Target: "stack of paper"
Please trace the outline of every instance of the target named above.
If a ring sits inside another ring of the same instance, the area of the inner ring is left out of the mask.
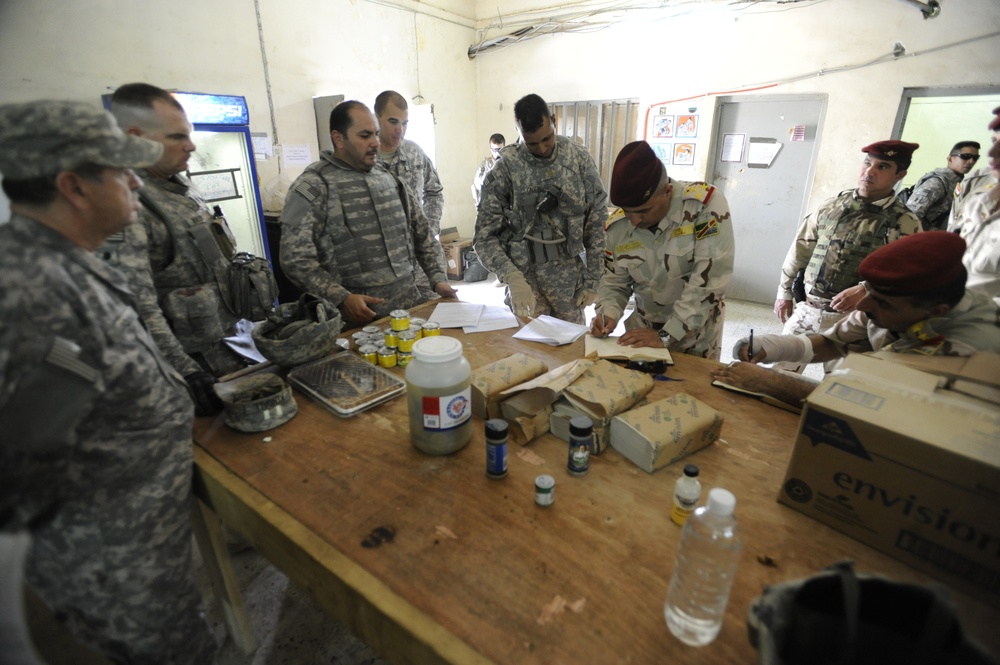
[[[534,319],[512,336],[517,339],[540,342],[554,346],[568,344],[576,341],[590,329],[586,326],[572,323],[546,315],[541,315]]]
[[[455,302],[457,303],[438,303],[427,321],[438,323],[441,328],[455,328],[467,326],[476,326],[479,322],[485,305],[474,303]]]

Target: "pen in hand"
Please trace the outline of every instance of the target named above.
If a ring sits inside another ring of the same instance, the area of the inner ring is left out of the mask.
[[[754,354],[753,343],[753,329],[750,329],[748,348],[748,360],[752,362]]]

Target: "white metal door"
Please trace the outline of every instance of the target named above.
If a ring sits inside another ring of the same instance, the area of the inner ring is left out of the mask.
[[[730,205],[737,245],[733,282],[727,292],[728,297],[768,304],[774,302],[783,259],[805,212],[804,207],[811,182],[818,145],[816,139],[825,107],[825,95],[761,95],[719,98],[713,140],[713,156],[709,164],[707,181],[722,189]]]

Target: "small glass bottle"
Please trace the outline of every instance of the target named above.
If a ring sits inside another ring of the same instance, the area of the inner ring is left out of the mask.
[[[683,526],[696,507],[701,494],[701,485],[698,479],[699,469],[696,464],[685,464],[682,476],[677,480],[675,485],[671,518],[674,523]]]
[[[713,641],[720,631],[742,548],[737,522],[733,514],[736,500],[732,493],[722,488],[714,488],[709,492],[707,505],[697,508],[684,527],[664,608],[666,622],[671,632],[683,642],[693,646],[703,646]]]
[[[508,425],[504,419],[488,419],[485,424],[486,456],[486,476],[492,479],[503,479],[507,474]]]
[[[589,470],[589,461],[593,432],[593,424],[591,419],[585,416],[575,416],[570,421],[570,432],[568,450],[567,469],[570,474],[576,476],[582,476],[587,474]]]

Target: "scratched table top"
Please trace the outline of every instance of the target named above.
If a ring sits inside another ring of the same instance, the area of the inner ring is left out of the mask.
[[[685,391],[720,411],[724,419],[721,438],[713,445],[650,475],[611,449],[592,458],[588,475],[576,478],[566,473],[566,443],[548,434],[522,447],[511,445],[506,479],[486,478],[483,422],[476,418],[472,442],[456,454],[440,457],[424,455],[410,445],[405,398],[398,398],[352,418],[340,419],[297,391],[298,415],[285,425],[262,434],[232,432],[219,418],[199,420],[196,426],[196,485],[200,497],[331,612],[391,662],[600,663],[749,663],[757,658],[748,640],[745,618],[749,605],[766,585],[807,576],[843,558],[856,561],[858,571],[877,572],[908,581],[932,581],[927,576],[775,501],[795,440],[798,416],[710,385],[712,362],[678,354],[664,381],[657,381],[650,401]],[[704,492],[717,485],[734,491],[744,551],[719,638],[705,648],[688,647],[672,636],[664,623],[663,605],[681,531],[669,518],[674,483],[685,461],[699,464]],[[583,341],[557,348],[511,339],[512,330],[467,335],[445,330],[463,341],[465,354],[473,368],[517,352],[542,359],[550,370],[582,355]],[[969,631],[994,650],[1000,649],[1000,612],[956,591],[953,595]],[[534,478],[544,472],[556,478],[553,506],[541,507],[534,503]]]

